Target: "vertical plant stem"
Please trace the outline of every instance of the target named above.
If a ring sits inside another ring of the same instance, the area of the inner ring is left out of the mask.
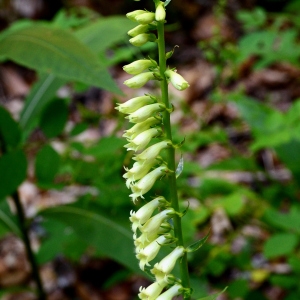
[[[40,277],[38,265],[35,258],[34,253],[31,247],[30,241],[27,228],[25,215],[24,211],[19,195],[17,191],[16,191],[11,195],[15,205],[17,212],[17,216],[19,223],[19,228],[21,232],[23,242],[24,242],[28,260],[29,260],[31,266],[32,274],[33,278],[36,283],[37,287],[38,300],[46,300],[46,296],[45,292],[43,288],[41,277]],[[5,142],[3,138],[0,133],[0,149],[3,154],[7,153],[7,148]]]
[[[171,108],[171,105],[169,101],[168,90],[168,84],[165,76],[166,66],[165,40],[164,35],[164,22],[157,22],[158,41],[159,61],[160,74],[163,79],[161,82],[161,86],[162,100],[167,108]],[[175,149],[171,146],[167,151],[167,158],[168,168],[175,171],[168,176],[170,198],[172,207],[177,211],[179,211],[179,202],[178,198],[176,178]],[[186,288],[190,288],[188,266],[187,261],[187,257],[186,252],[181,261],[180,267],[182,284]],[[184,246],[181,222],[181,218],[176,215],[174,218],[174,229],[176,238],[178,239],[177,244],[179,246]],[[172,141],[172,134],[170,118],[170,113],[167,111],[165,111],[163,117],[164,123],[164,127],[167,138]],[[191,299],[189,297],[184,299]]]
[[[26,224],[26,220],[23,208],[17,191],[15,191],[12,195],[13,200],[17,210],[17,215],[21,232],[22,234],[22,238],[25,245],[26,250],[28,259],[31,265],[32,273],[32,275],[36,283],[37,287],[38,299],[41,300],[46,300],[46,295],[44,290],[39,272],[39,270],[33,251],[31,247],[30,241]]]

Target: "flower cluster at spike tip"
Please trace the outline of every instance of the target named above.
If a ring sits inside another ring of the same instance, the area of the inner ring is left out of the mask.
[[[134,125],[122,135],[129,141],[125,146],[128,150],[132,150],[135,154],[133,158],[135,162],[131,168],[125,168],[126,172],[123,176],[126,180],[126,185],[132,192],[129,196],[135,204],[139,198],[145,199],[144,195],[151,189],[157,180],[174,172],[168,168],[168,164],[160,157],[160,153],[166,149],[174,147],[173,142],[165,137],[163,125],[163,112],[169,109],[157,96],[147,95],[133,98],[122,104],[118,104],[116,108],[120,112],[127,115],[127,119]],[[177,242],[172,225],[168,222],[173,216],[181,214],[172,208],[171,203],[161,195],[149,201],[137,211],[131,211],[130,218],[132,225],[135,252],[141,269],[149,268],[156,281],[148,287],[140,287],[139,299],[155,300],[153,299],[168,300],[185,292],[180,280],[171,274],[177,261],[185,254],[185,248],[179,245],[174,247],[167,256],[151,267],[150,261],[154,260],[162,247]],[[162,80],[162,75],[179,91],[186,89],[189,85],[176,71],[169,69],[163,74],[158,63],[151,59],[140,59],[123,67],[124,71],[134,76],[123,83],[131,88],[140,88],[151,80]],[[130,43],[138,47],[143,45],[147,42],[156,42],[156,35],[150,31],[156,29],[158,22],[165,23],[166,14],[164,2],[155,1],[156,9],[154,13],[149,11],[139,10],[128,13],[126,17],[139,24],[127,33],[131,36]],[[154,138],[160,139],[160,141],[148,146]]]

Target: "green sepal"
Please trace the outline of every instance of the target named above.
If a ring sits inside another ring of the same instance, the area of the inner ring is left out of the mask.
[[[185,142],[185,137],[179,144],[175,145],[173,145],[174,148],[177,149],[175,148],[180,148]]]
[[[176,178],[178,178],[181,174],[183,170],[184,165],[184,161],[183,156],[181,153],[181,157],[179,161],[178,165],[176,169]]]
[[[202,247],[204,243],[205,243],[209,236],[210,232],[205,236],[205,237],[196,242],[192,244],[186,248],[186,252],[193,252],[197,251],[200,247]]]
[[[182,294],[184,298],[185,299],[190,299],[191,294],[192,296],[193,290],[192,288],[184,288],[184,287],[179,290],[179,292],[180,290]]]
[[[163,79],[159,73],[155,72],[153,74],[156,80],[160,81],[164,80]]]
[[[227,287],[226,287],[219,293],[215,294],[201,298],[197,299],[198,300],[217,300],[217,297],[226,291]]]

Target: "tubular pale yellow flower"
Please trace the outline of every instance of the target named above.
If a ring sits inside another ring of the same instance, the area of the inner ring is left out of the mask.
[[[189,85],[187,81],[179,74],[178,73],[171,70],[167,70],[165,73],[166,76],[170,81],[175,88],[180,91],[184,90],[189,87]]]
[[[146,25],[152,23],[155,19],[155,14],[152,12],[145,12],[142,14],[138,14],[135,18],[135,20],[141,24]]]
[[[132,37],[134,37],[140,34],[145,33],[149,30],[149,25],[143,25],[141,24],[128,31],[128,35]]]
[[[170,239],[169,239],[162,235],[163,236],[160,236],[155,240],[148,245],[143,249],[141,249],[139,253],[136,254],[137,259],[141,261],[139,263],[140,269],[144,271],[144,267],[145,265],[149,266],[150,265],[149,262],[153,260],[157,255],[162,245],[170,242]]]
[[[123,66],[123,70],[127,73],[132,75],[136,75],[151,67],[156,67],[155,61],[148,60],[144,59],[140,60],[138,60],[131,63],[127,65]]]
[[[137,253],[142,249],[144,248],[157,238],[159,235],[156,233],[151,234],[153,235],[142,234],[138,237],[135,235],[133,236],[134,240],[134,244],[136,248],[136,253]]]
[[[164,166],[162,166],[157,168],[150,172],[145,176],[137,182],[131,186],[131,189],[133,193],[129,196],[132,197],[133,202],[135,202],[138,197],[142,197],[143,199],[143,195],[149,191],[152,187],[158,178],[162,176],[168,169]]]
[[[114,108],[120,111],[119,112],[126,114],[129,114],[134,112],[138,109],[146,105],[154,103],[156,101],[154,97],[146,96],[139,96],[141,97],[136,97],[129,100],[124,103],[118,105],[118,106]]]
[[[175,213],[174,209],[173,208],[169,208],[162,211],[151,218],[141,227],[140,228],[140,229],[143,235],[144,234],[150,236],[155,233],[157,233],[160,227],[164,221],[172,217]]]
[[[138,22],[136,20],[136,18],[137,16],[145,13],[145,11],[143,10],[137,10],[130,12],[126,14],[126,17],[132,21]]]
[[[166,14],[164,4],[163,2],[160,2],[157,7],[155,13],[155,20],[159,22],[164,21],[166,17]]]
[[[158,263],[155,264],[153,270],[152,268],[151,272],[156,278],[156,280],[161,280],[172,271],[176,263],[177,259],[184,255],[185,251],[184,247],[180,246],[178,246],[168,255]]]
[[[125,118],[129,119],[129,122],[134,123],[138,123],[142,122],[158,113],[164,110],[165,110],[165,106],[163,104],[159,103],[153,103],[155,104],[150,104],[140,108]]]
[[[133,77],[125,81],[124,84],[131,88],[139,88],[143,86],[149,81],[155,79],[153,72],[147,72],[143,73],[136,75]]]
[[[172,144],[170,140],[164,140],[166,141],[162,141],[151,146],[146,149],[141,153],[135,156],[133,159],[140,162],[154,159],[158,156],[161,151],[162,150],[171,146]]]
[[[154,34],[150,33],[151,34],[146,33],[142,33],[130,39],[129,42],[133,45],[137,47],[141,47],[142,46],[148,42],[155,42],[156,40],[156,36]]]
[[[158,128],[152,128],[143,132],[138,135],[127,144],[124,146],[129,152],[129,150],[138,151],[145,149],[145,148],[149,143],[152,138],[156,137],[161,134],[161,130]]]
[[[161,123],[161,119],[153,117],[150,117],[144,121],[136,124],[131,128],[128,131],[127,129],[123,135],[123,137],[130,139],[132,139],[134,138],[142,132],[148,130],[150,127],[158,124]]]
[[[141,207],[137,212],[131,211],[130,214],[131,215],[130,218],[129,218],[132,223],[132,228],[135,233],[136,231],[136,229],[140,226],[147,222],[153,213],[156,208],[158,208],[161,203],[161,202],[165,201],[165,198],[161,196],[159,196]]]
[[[159,281],[153,283],[146,288],[140,287],[140,292],[138,295],[138,297],[142,300],[156,300],[157,298],[168,283],[164,280]]]
[[[172,300],[173,298],[174,297],[181,294],[180,289],[183,287],[179,284],[176,284],[173,286],[165,292],[156,298],[156,300]]]
[[[130,169],[125,168],[125,170],[128,172],[123,175],[123,178],[127,179],[126,182],[127,189],[128,188],[130,188],[131,184],[135,181],[140,179],[147,175],[151,168],[155,166],[157,163],[156,159],[154,157],[154,159],[147,161],[147,163],[136,162],[134,163],[132,168]]]

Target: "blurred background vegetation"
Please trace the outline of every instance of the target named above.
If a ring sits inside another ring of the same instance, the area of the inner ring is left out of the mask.
[[[139,270],[134,254],[128,216],[132,206],[122,176],[124,166],[128,166],[131,154],[123,149],[122,131],[130,125],[114,110],[114,104],[144,93],[158,91],[154,83],[137,92],[131,91],[121,84],[129,77],[122,70],[121,65],[149,55],[156,59],[156,45],[151,43],[136,49],[129,44],[126,32],[135,25],[123,16],[134,9],[152,9],[152,1],[112,0],[0,0],[0,261],[0,299],[36,299],[32,292],[33,282],[23,243],[14,201],[19,198],[23,204],[27,228],[49,300],[80,299],[132,300],[136,298],[139,286],[147,284],[148,280]],[[168,7],[166,40],[168,51],[179,45],[169,63],[179,71],[191,85],[183,94],[171,89],[170,94],[175,107],[172,117],[175,141],[185,140],[178,157],[184,157],[184,169],[178,180],[182,209],[189,205],[188,213],[183,219],[186,243],[202,237],[210,230],[210,236],[206,244],[189,258],[192,285],[195,299],[228,288],[218,299],[299,300],[300,252],[300,46],[300,0],[218,0],[173,0]],[[160,181],[156,188],[162,193],[166,188]]]

